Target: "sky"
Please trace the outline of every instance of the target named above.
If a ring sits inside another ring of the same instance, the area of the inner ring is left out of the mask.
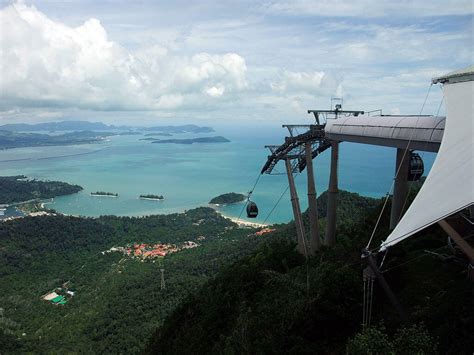
[[[196,123],[235,125],[297,123],[312,123],[307,109],[329,109],[332,97],[343,97],[343,108],[368,111],[382,109],[384,114],[443,114],[442,91],[436,85],[430,89],[430,78],[474,64],[473,37],[473,0],[383,0],[207,1],[144,1],[118,0],[10,1],[0,0],[0,123],[88,120],[119,124]],[[426,106],[421,109],[429,90]]]

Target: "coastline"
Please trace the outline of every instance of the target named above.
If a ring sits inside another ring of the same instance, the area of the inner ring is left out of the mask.
[[[140,197],[137,199],[148,200],[159,201],[163,201],[164,199],[163,197],[162,199],[156,198],[150,198],[144,197]]]
[[[238,225],[239,227],[262,228],[270,226],[272,224],[266,224],[255,222],[251,222],[246,220],[240,219],[236,217],[232,217],[225,215],[220,211],[218,209],[214,208],[214,209],[218,214],[227,219],[230,220]]]

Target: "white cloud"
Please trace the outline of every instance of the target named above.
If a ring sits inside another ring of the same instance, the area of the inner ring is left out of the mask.
[[[96,110],[150,110],[173,109],[185,104],[187,100],[197,101],[196,95],[202,100],[228,95],[244,90],[247,86],[245,75],[247,70],[244,58],[234,53],[219,55],[200,53],[191,56],[175,55],[157,44],[133,51],[129,51],[116,42],[110,40],[106,31],[99,20],[91,18],[78,27],[71,27],[51,19],[32,6],[17,3],[6,7],[0,11],[2,34],[0,38],[1,59],[0,106],[6,109],[13,106],[34,107],[73,107]]]
[[[107,119],[128,121],[132,113],[135,119],[177,118],[227,120],[283,119],[308,117],[305,112],[309,108],[329,107],[331,95],[344,96],[344,106],[356,109],[398,109],[403,113],[417,113],[432,76],[462,67],[472,62],[472,16],[441,17],[445,15],[472,13],[465,0],[450,2],[412,0],[408,2],[355,0],[351,1],[281,1],[268,3],[263,14],[260,5],[250,2],[219,3],[209,2],[184,9],[172,2],[166,3],[147,1],[127,8],[91,3],[86,6],[78,0],[63,3],[39,2],[41,10],[19,3],[0,9],[0,120],[44,120],[48,117]],[[426,108],[436,111],[439,103],[435,102]],[[436,13],[436,17],[420,18]]]
[[[206,94],[212,97],[216,97],[214,98],[220,97],[224,94],[225,90],[226,89],[222,86],[211,86],[213,87],[207,88],[205,90]]]
[[[183,101],[183,97],[180,95],[176,95],[170,94],[172,95],[162,95],[159,99],[158,103],[157,108],[164,109],[174,109],[182,105]]]
[[[305,91],[314,92],[320,89],[322,85],[323,80],[325,77],[325,72],[294,72],[285,70],[280,80],[271,84],[271,87],[274,91],[279,92],[295,91],[298,92]]]
[[[264,4],[263,8],[270,12],[309,16],[346,17],[361,17],[365,18],[391,16],[423,17],[434,16],[461,15],[473,14],[474,8],[471,0],[400,0],[396,1],[392,0],[379,0],[375,1],[371,0],[293,0],[291,1],[270,1]]]

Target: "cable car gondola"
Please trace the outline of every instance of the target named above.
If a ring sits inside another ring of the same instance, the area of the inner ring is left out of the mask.
[[[248,219],[249,218],[256,218],[258,215],[258,208],[255,202],[249,200],[247,204],[246,210]]]
[[[419,181],[424,172],[424,164],[422,159],[418,153],[414,153],[412,150],[410,153],[409,167],[408,178],[409,181]]]

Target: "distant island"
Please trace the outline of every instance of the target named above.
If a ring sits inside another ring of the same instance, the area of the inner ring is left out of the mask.
[[[118,197],[118,195],[117,193],[113,193],[109,192],[97,191],[99,192],[91,192],[90,194],[91,196],[95,196],[112,197]]]
[[[0,177],[0,204],[7,204],[28,201],[38,199],[45,199],[76,193],[83,189],[80,185],[72,185],[64,182],[54,181],[41,181],[34,179],[29,179],[27,176],[21,175],[15,176],[4,176]]]
[[[56,135],[52,135],[36,133],[26,133],[0,130],[0,149],[7,149],[23,147],[50,146],[70,145],[81,144],[96,143],[104,141],[105,138],[113,134],[109,133],[88,131],[74,132]]]
[[[155,133],[150,133],[144,134],[145,137],[156,136],[165,136],[169,137],[173,135],[171,133],[161,132],[153,132]]]
[[[144,129],[147,131],[156,131],[162,133],[170,133],[168,134],[175,133],[209,133],[214,132],[214,129],[211,127],[202,126],[198,126],[193,124],[186,124],[188,125],[184,125],[172,126],[173,125],[165,126],[160,126],[148,127]]]
[[[52,122],[33,124],[20,123],[0,125],[0,130],[17,131],[27,132],[36,131],[47,131],[51,132],[56,131],[67,131],[90,130],[108,130],[112,127],[100,122],[76,121],[61,121],[59,122]]]
[[[210,204],[228,204],[237,203],[243,201],[247,198],[247,196],[243,194],[231,192],[232,193],[228,193],[220,195],[212,199],[209,203]]]
[[[139,197],[140,199],[157,200],[162,200],[165,198],[161,195],[148,194],[144,195],[140,195]]]
[[[134,135],[142,135],[142,133],[137,131],[121,131],[123,132],[114,133],[109,135],[117,135],[121,136]]]
[[[186,139],[172,139],[158,140],[151,142],[154,143],[162,143],[160,144],[168,143],[183,144],[204,143],[224,143],[229,142],[231,141],[226,138],[221,136],[217,136],[213,137],[205,137]]]
[[[170,137],[174,134],[183,133],[207,133],[214,132],[214,128],[203,126],[203,127],[191,124],[172,126],[174,125],[149,127],[131,126],[120,126],[108,125],[101,122],[75,121],[62,121],[58,122],[53,122],[34,124],[21,123],[0,125],[0,149],[8,149],[26,147],[51,146],[73,145],[80,144],[98,143],[104,141],[108,136],[141,135],[145,132],[151,132],[145,134],[145,138],[139,139],[162,143],[176,143],[181,144],[226,142],[229,141],[222,137],[217,137],[199,138],[195,140],[159,140],[158,136]],[[45,132],[61,132],[65,132],[61,134],[48,134]]]
[[[108,125],[101,122],[93,122],[77,120],[65,121],[38,123],[37,124],[19,123],[0,125],[0,130],[19,132],[45,132],[68,131],[107,131],[111,130],[122,131],[140,130],[150,132],[156,132],[149,135],[162,135],[167,136],[176,133],[210,133],[215,131],[212,127],[202,126],[198,126],[193,124],[179,125],[168,125],[148,127],[121,125],[123,126]]]

